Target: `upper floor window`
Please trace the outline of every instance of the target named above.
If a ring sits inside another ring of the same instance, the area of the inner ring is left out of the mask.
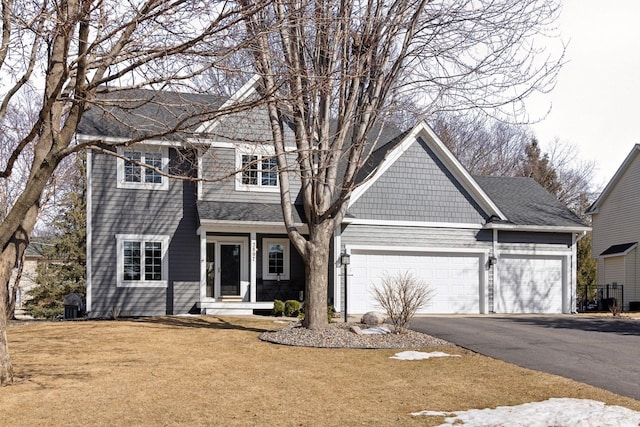
[[[237,180],[236,189],[246,191],[277,191],[278,185],[277,160],[273,155],[239,153],[237,159],[237,166],[241,171]]]
[[[133,148],[130,147],[118,149],[119,154],[130,161],[118,157],[118,188],[134,188],[157,189],[165,190],[168,189],[168,178],[159,171],[166,171],[168,163],[168,151],[167,147],[142,146]]]

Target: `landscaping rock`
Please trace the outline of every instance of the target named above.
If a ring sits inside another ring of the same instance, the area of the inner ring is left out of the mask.
[[[372,311],[364,314],[360,322],[366,325],[373,326],[381,325],[386,320],[386,316],[382,313],[374,311]]]
[[[355,325],[351,325],[350,328],[351,331],[356,334],[361,335],[363,333],[361,328],[359,326]]]

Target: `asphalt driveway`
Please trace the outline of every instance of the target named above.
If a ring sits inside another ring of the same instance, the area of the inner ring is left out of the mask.
[[[508,316],[416,316],[412,322],[412,329],[441,338],[484,355],[532,369],[559,375],[640,400],[640,319],[601,317],[589,317],[573,315],[542,316],[534,315],[512,315]]]

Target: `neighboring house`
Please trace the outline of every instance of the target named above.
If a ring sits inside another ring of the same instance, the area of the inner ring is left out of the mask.
[[[16,296],[16,311],[21,314],[26,302],[31,299],[29,293],[36,285],[37,269],[38,265],[48,261],[44,254],[44,247],[48,244],[45,242],[32,240],[25,251],[23,261],[23,266]],[[12,272],[11,283],[15,282],[18,272],[18,265],[16,265]]]
[[[107,316],[113,309],[124,315],[153,315],[187,313],[243,313],[272,308],[274,299],[304,299],[304,263],[287,237],[282,220],[278,179],[269,142],[271,132],[265,111],[259,108],[193,127],[179,135],[169,135],[117,150],[119,157],[93,151],[88,155],[87,308],[91,316]],[[356,314],[377,308],[370,292],[383,275],[409,270],[434,288],[434,297],[422,311],[428,313],[569,313],[575,310],[576,242],[588,229],[575,215],[531,179],[524,178],[471,177],[425,123],[419,123],[404,134],[386,128],[360,177],[361,183],[351,198],[346,218],[334,235],[330,254],[328,303],[344,311],[344,277],[339,255],[350,253],[347,280],[348,313]],[[164,92],[133,91],[112,96],[119,98],[112,108],[90,110],[81,122],[78,139],[118,141],[185,119],[185,100],[192,112],[229,102],[211,97]],[[174,180],[126,161],[129,157],[167,171],[185,170],[202,179],[220,178],[219,182]],[[241,100],[255,93],[252,81],[234,97]],[[302,207],[296,204],[297,223],[302,232],[306,228]],[[292,198],[297,200],[300,185],[292,169]],[[287,146],[294,150],[293,133],[286,128]],[[242,166],[245,172],[227,176]]]
[[[597,284],[612,287],[623,286],[623,310],[640,309],[640,257],[638,246],[640,239],[640,176],[640,144],[636,144],[598,198],[586,213],[592,215],[592,253],[597,261]]]

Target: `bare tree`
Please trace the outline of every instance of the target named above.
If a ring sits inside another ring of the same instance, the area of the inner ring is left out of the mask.
[[[386,275],[382,277],[379,286],[375,286],[372,291],[373,296],[375,299],[385,311],[394,326],[394,333],[405,333],[409,323],[419,309],[429,302],[434,296],[434,290],[421,280],[408,271],[404,271],[392,276]]]
[[[278,162],[282,208],[289,237],[306,264],[306,328],[321,328],[327,325],[326,312],[329,251],[331,235],[341,223],[351,194],[358,182],[357,177],[373,148],[392,106],[414,104],[424,115],[434,111],[480,108],[500,113],[503,107],[518,110],[523,99],[532,92],[550,88],[560,65],[560,58],[550,59],[536,43],[536,38],[550,29],[557,16],[558,4],[554,1],[448,1],[407,0],[275,1],[245,20],[255,68],[261,77]],[[302,198],[309,235],[303,235],[294,225],[293,200],[289,179],[283,128],[290,125],[295,135],[298,173],[302,182]]]
[[[79,123],[86,110],[102,105],[100,94],[114,91],[116,86],[131,88],[151,87],[156,89],[184,86],[200,73],[213,68],[235,48],[226,41],[230,31],[239,21],[261,7],[260,3],[253,3],[241,10],[237,3],[217,0],[135,0],[124,2],[113,0],[41,0],[30,2],[0,0],[0,74],[2,78],[0,89],[0,128],[4,133],[9,126],[11,109],[15,107],[28,87],[38,92],[37,114],[24,133],[19,136],[0,166],[0,179],[4,183],[20,174],[21,164],[28,164],[22,186],[6,209],[0,229],[0,384],[11,383],[13,374],[8,351],[6,333],[7,320],[6,305],[10,273],[16,261],[22,257],[39,214],[47,186],[56,170],[66,158],[83,149],[129,144],[154,136],[148,133],[120,141],[78,141],[73,138]],[[173,129],[156,130],[156,134],[165,135],[186,124],[187,118],[173,121]],[[198,110],[199,119],[206,120],[208,111]]]

